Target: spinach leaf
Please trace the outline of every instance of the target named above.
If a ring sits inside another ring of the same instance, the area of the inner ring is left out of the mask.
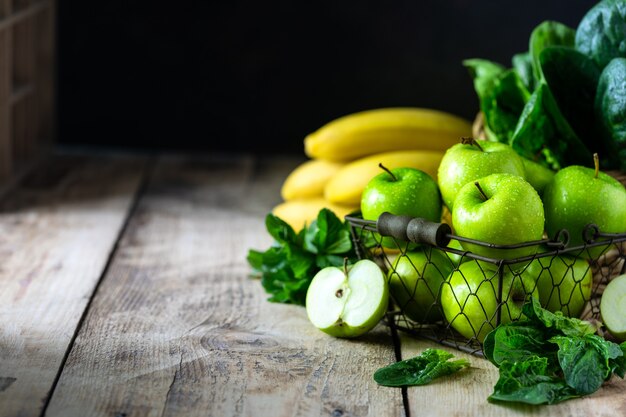
[[[540,302],[535,298],[531,298],[531,300],[524,305],[522,309],[523,315],[529,319],[535,326],[546,329],[550,329],[558,331],[567,336],[582,336],[594,334],[597,329],[589,322],[575,318],[567,317],[560,311],[553,313],[541,307]]]
[[[515,70],[505,70],[500,65],[489,61],[474,59],[464,61],[464,65],[468,67],[473,78],[475,89],[479,97],[481,110],[485,117],[487,136],[492,140],[508,143],[515,129],[518,120],[530,95],[524,84]]]
[[[552,404],[580,396],[574,389],[566,384],[563,380],[552,373],[547,358],[537,356],[533,356],[521,362],[504,361],[499,367],[500,374],[499,379],[494,387],[494,392],[488,397],[489,401],[509,401],[533,404]]]
[[[544,21],[532,31],[529,42],[529,53],[532,59],[533,71],[534,77],[538,82],[543,79],[540,62],[540,55],[545,48],[552,46],[560,46],[573,47],[575,40],[575,31],[567,26],[561,23],[553,21]]]
[[[320,269],[329,266],[341,266],[347,256],[349,264],[356,261],[356,255],[353,249],[348,225],[343,223],[329,210],[323,209],[309,227],[297,233],[286,223],[279,218],[271,214],[266,217],[266,226],[269,233],[276,241],[274,245],[264,252],[251,249],[248,253],[247,260],[251,267],[261,278],[261,283],[266,292],[270,294],[269,301],[304,305],[308,288],[312,279]]]
[[[515,70],[524,84],[528,91],[533,91],[535,84],[535,80],[533,72],[533,65],[532,58],[529,52],[516,54],[512,58],[512,65]]]
[[[594,118],[594,102],[600,71],[591,59],[574,49],[560,46],[546,47],[540,54],[539,61],[544,78],[557,103],[558,108],[564,117],[570,124],[577,135],[589,148],[601,154],[605,154],[604,149],[599,149],[596,137]]]
[[[483,352],[486,358],[491,361],[494,365],[498,366],[506,361],[513,362],[522,362],[532,357],[537,356],[546,355],[555,356],[556,350],[547,342],[546,334],[544,330],[523,321],[511,323],[505,326],[499,326],[488,334],[483,343]]]
[[[604,160],[608,161],[607,168],[618,168],[626,172],[626,87],[626,58],[614,58],[604,69],[600,77],[594,104],[594,113],[598,122],[602,140],[607,150]]]
[[[620,345],[619,345],[622,352],[622,355],[610,360],[609,363],[610,363],[611,371],[623,379],[626,374],[626,342],[624,342]]]
[[[593,59],[600,68],[604,68],[614,57],[626,57],[626,4],[621,0],[605,0],[600,2],[588,11],[581,21],[576,31],[575,40],[576,49]]]
[[[603,382],[609,379],[615,369],[615,359],[623,358],[624,354],[620,346],[593,334],[589,335],[574,337],[556,336],[551,338],[550,342],[555,343],[559,346],[558,357],[560,365],[567,383],[581,394],[590,394],[599,389]]]
[[[592,160],[591,153],[580,140],[566,119],[562,115],[554,98],[549,88],[545,82],[541,82],[526,104],[517,125],[510,142],[511,146],[521,155],[556,171],[564,166],[577,164],[582,166]]]
[[[499,326],[487,335],[484,341],[484,353],[486,358],[499,367],[500,377],[489,400],[524,402],[534,404],[548,403],[552,404],[566,399],[589,394],[598,390],[604,381],[609,379],[613,373],[623,377],[626,365],[626,343],[618,345],[595,335],[595,327],[589,323],[573,318],[566,317],[560,312],[552,313],[540,307],[538,299],[534,298],[522,307],[525,319]]]
[[[453,358],[453,354],[437,349],[427,349],[420,355],[410,359],[398,362],[383,368],[378,369],[374,375],[374,380],[379,384],[385,386],[395,387],[417,385],[424,385],[439,377],[454,373],[465,367],[471,366],[468,360],[462,359],[451,361],[449,359]]]
[[[480,59],[468,59],[463,61],[463,65],[468,69],[473,81],[475,90],[480,98],[488,96],[493,88],[496,78],[505,71],[505,68],[499,64],[488,60]]]

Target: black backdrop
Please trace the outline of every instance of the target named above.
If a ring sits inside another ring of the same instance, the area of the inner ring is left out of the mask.
[[[407,0],[371,2],[348,0],[296,2],[269,2],[248,0],[155,2],[124,0],[97,2],[79,0],[59,0],[58,138],[61,143],[146,148],[188,149],[302,153],[302,137],[333,118],[363,109],[391,106],[419,106],[437,108],[472,118],[478,108],[470,80],[460,61],[473,57],[489,58],[510,66],[510,56],[526,49],[531,28],[546,19],[558,20],[575,28],[582,16],[596,2],[587,0],[549,1],[463,1]]]

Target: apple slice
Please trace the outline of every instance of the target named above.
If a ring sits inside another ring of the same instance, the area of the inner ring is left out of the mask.
[[[386,312],[388,303],[388,286],[381,269],[373,262],[369,260],[362,260],[347,268],[327,267],[318,272],[313,279],[307,292],[306,303],[306,308],[308,316],[313,325],[329,335],[340,337],[357,337],[372,329],[379,322]]]
[[[609,283],[605,289],[601,299],[600,307],[602,319],[609,332],[616,338],[621,341],[626,341],[626,274],[615,278]]]

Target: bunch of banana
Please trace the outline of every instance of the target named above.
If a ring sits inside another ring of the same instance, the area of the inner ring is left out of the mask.
[[[380,163],[391,169],[399,167],[411,167],[423,170],[435,179],[438,166],[445,150],[458,142],[461,137],[471,135],[472,128],[469,122],[453,115],[435,110],[418,108],[384,108],[356,113],[339,118],[325,125],[304,139],[305,153],[312,159],[297,167],[286,179],[281,190],[281,194],[285,202],[274,208],[273,212],[298,230],[305,224],[315,219],[319,210],[325,207],[335,212],[340,218],[351,212],[359,209],[361,193],[371,178],[381,172]]]

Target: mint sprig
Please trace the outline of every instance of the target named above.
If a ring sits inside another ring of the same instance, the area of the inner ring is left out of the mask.
[[[341,221],[331,210],[322,209],[315,220],[307,227],[296,233],[291,226],[278,217],[270,213],[266,217],[265,222],[268,233],[275,239],[274,245],[265,251],[250,250],[247,259],[267,293],[271,295],[269,301],[273,302],[305,305],[306,293],[312,279],[319,270],[328,266],[342,266],[346,257],[349,263],[356,262],[357,258],[354,251],[348,224]]]

